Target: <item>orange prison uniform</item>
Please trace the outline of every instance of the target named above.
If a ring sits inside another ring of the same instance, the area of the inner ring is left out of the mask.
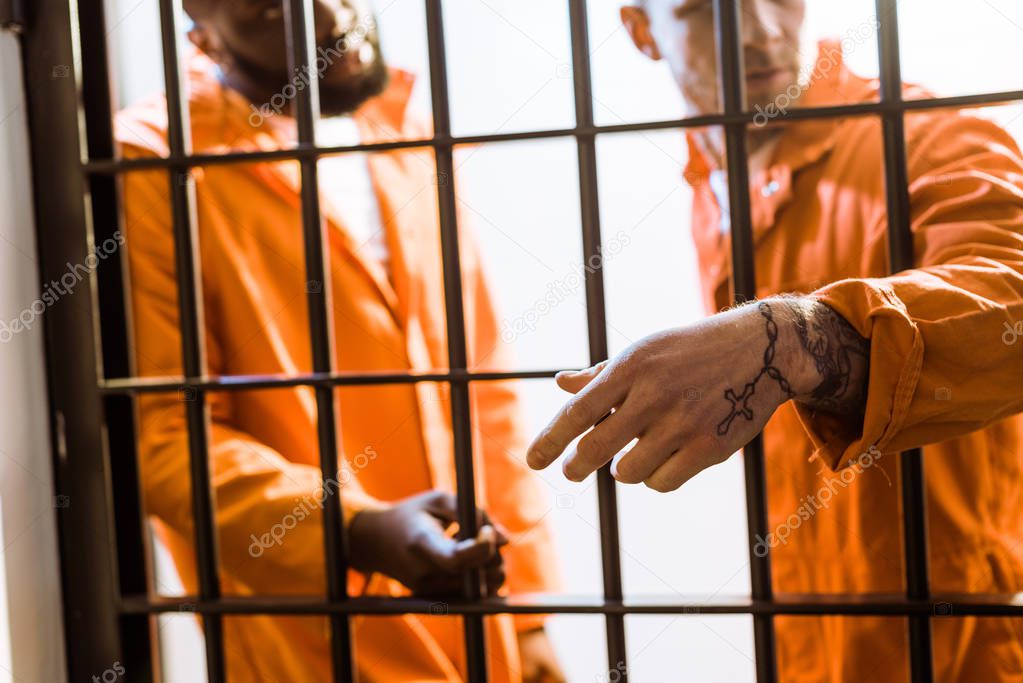
[[[924,446],[931,588],[937,592],[1015,593],[1023,590],[1023,394],[1023,336],[1011,343],[1023,320],[1023,160],[1012,137],[992,123],[950,110],[907,115],[906,128],[915,268],[887,277],[886,212],[881,124],[875,116],[798,122],[786,126],[763,173],[750,179],[758,298],[784,292],[809,293],[833,307],[870,341],[869,387],[863,424],[849,428],[790,401],[773,416],[764,431],[767,471],[768,531],[789,525],[784,543],[775,537],[771,554],[775,592],[903,592],[898,451]],[[900,618],[796,617],[776,618],[780,680],[788,682],[907,681],[906,621]],[[937,681],[1023,681],[1023,619],[934,618],[933,649]],[[707,307],[715,311],[729,304],[730,237],[719,229],[720,212],[708,183],[709,166],[692,139],[686,177],[694,187],[693,228]],[[878,82],[859,78],[842,66],[837,43],[824,42],[803,106],[876,100]],[[879,461],[836,483],[843,468],[873,446],[882,453]],[[926,95],[920,88],[906,87],[907,98]]]
[[[208,366],[211,375],[311,372],[298,165],[296,161],[209,165],[194,170]],[[209,449],[219,534],[222,588],[225,594],[325,594],[322,524],[316,494],[320,486],[314,393],[308,386],[267,391],[211,392]],[[374,154],[368,159],[389,253],[390,274],[345,232],[345,208],[323,197],[338,371],[379,372],[444,370],[447,354],[435,173],[432,152],[419,149]],[[346,523],[359,509],[433,488],[455,490],[449,393],[440,383],[337,388],[344,463],[342,498]],[[553,591],[554,550],[549,529],[541,521],[549,505],[522,459],[526,442],[515,388],[505,381],[472,384],[472,408],[478,500],[514,538],[505,553],[510,592]],[[181,375],[181,357],[168,175],[164,170],[129,172],[122,181],[137,373],[142,376]],[[144,497],[189,591],[196,591],[185,419],[180,396],[152,394],[138,400],[139,454]],[[407,681],[454,682],[464,679],[462,621],[452,616],[354,617],[352,624],[359,678],[363,683]],[[260,616],[224,618],[226,656],[229,681],[329,681],[329,626],[323,617]],[[195,153],[282,148],[280,119],[261,120],[240,95],[219,85],[207,57],[197,53],[189,59],[190,112]],[[507,368],[508,362],[473,234],[463,226],[461,233],[466,336],[471,367]],[[427,137],[431,131],[405,114],[413,78],[395,70],[387,90],[356,112],[364,142]],[[165,104],[162,96],[124,110],[117,116],[116,133],[124,156],[134,158],[168,154]],[[510,683],[521,679],[515,631],[542,624],[542,617],[505,615],[487,619],[491,680]],[[352,593],[400,594],[400,585],[377,575],[367,587],[363,575],[350,573]],[[280,523],[289,527],[279,544],[255,542]]]

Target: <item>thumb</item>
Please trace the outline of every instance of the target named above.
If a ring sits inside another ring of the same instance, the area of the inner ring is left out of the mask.
[[[579,371],[563,371],[558,373],[555,377],[556,382],[561,389],[570,393],[576,393],[580,391],[602,372],[608,366],[609,360],[604,360],[596,365]]]

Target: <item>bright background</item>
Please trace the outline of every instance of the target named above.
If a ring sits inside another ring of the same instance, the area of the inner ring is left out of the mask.
[[[687,213],[691,193],[681,177],[686,155],[683,135],[677,130],[600,136],[598,142],[601,223],[606,242],[627,235],[628,246],[604,260],[609,338],[613,353],[656,329],[690,322],[703,316]],[[481,238],[504,319],[533,315],[550,288],[574,282],[582,265],[575,142],[569,137],[486,145],[457,151],[459,201]],[[488,133],[570,127],[574,122],[567,4],[541,0],[460,0],[444,3],[454,134]],[[641,487],[618,487],[623,568],[626,596],[749,594],[741,458],[735,458],[705,472],[674,494],[661,496]],[[965,6],[955,0],[901,0],[900,7],[904,80],[924,84],[942,96],[1023,88],[1023,8],[1012,0],[982,0]],[[736,681],[753,679],[752,621],[745,617],[627,617],[628,650],[633,681],[673,680]],[[684,114],[665,66],[639,55],[618,22],[618,2],[595,0],[589,4],[595,116],[600,124],[675,118]],[[557,531],[565,591],[574,594],[600,594],[601,584],[594,479],[577,485],[565,481],[557,467],[537,475],[551,498],[548,519]],[[156,4],[146,0],[110,0],[109,22],[119,105],[162,89]],[[586,364],[585,302],[581,286],[512,341],[520,368],[578,367]],[[375,0],[388,61],[423,75],[416,86],[414,106],[429,115],[425,25],[421,0]],[[568,616],[551,618],[550,631],[571,681],[607,680],[602,618]],[[843,37],[874,21],[872,0],[809,0],[804,59],[812,61],[816,39],[827,36]],[[195,681],[202,663],[199,635],[188,618],[167,618],[161,631],[172,653],[168,681]],[[550,381],[531,381],[523,384],[531,430],[541,429],[565,398]],[[876,41],[854,43],[846,61],[860,75],[877,75]],[[986,110],[1018,136],[1023,133],[1019,106]]]
[[[0,404],[0,555],[0,683],[65,680],[65,670],[57,536],[42,327],[35,325],[0,344],[0,377],[4,377],[4,391]],[[32,191],[27,118],[19,40],[12,34],[0,30],[0,170],[0,273],[4,274],[0,295],[0,321],[6,323],[18,317],[39,295],[39,275],[31,195]]]

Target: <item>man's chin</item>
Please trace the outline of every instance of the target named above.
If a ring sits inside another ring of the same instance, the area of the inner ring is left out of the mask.
[[[345,115],[354,111],[371,98],[381,93],[386,89],[389,79],[389,73],[382,60],[377,60],[362,73],[351,75],[339,83],[331,83],[327,80],[321,80],[319,94],[321,116],[326,117]]]

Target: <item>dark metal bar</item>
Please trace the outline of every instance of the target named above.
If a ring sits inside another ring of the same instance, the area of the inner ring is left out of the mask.
[[[476,372],[454,369],[449,372],[425,373],[311,373],[296,375],[244,375],[204,378],[126,378],[103,381],[100,387],[102,395],[107,396],[170,392],[178,392],[191,389],[201,389],[213,391],[236,391],[258,389],[286,388],[300,386],[350,386],[431,382],[463,383],[481,381],[497,381],[515,379],[530,379],[553,378],[560,370],[515,371],[501,372]]]
[[[45,344],[54,488],[53,513],[58,525],[67,680],[86,680],[110,667],[112,662],[125,660],[118,615],[119,583],[110,472],[105,447],[102,406],[94,391],[102,372],[94,277],[83,277],[72,294],[47,310],[42,320]],[[84,112],[79,89],[82,68],[80,14],[76,0],[37,0],[31,7],[30,28],[21,39],[22,56],[30,139],[33,202],[36,222],[40,292],[67,272],[68,264],[83,264],[91,252],[91,216],[87,210],[90,192],[83,175],[74,172],[87,153],[79,122]],[[89,548],[88,560],[83,562],[82,548]]]
[[[895,273],[914,267],[913,240],[910,224],[911,217],[904,123],[904,113],[898,106],[903,103],[897,4],[897,0],[876,0],[875,4],[878,21],[878,45],[882,102],[894,105],[893,109],[882,114],[888,226],[887,234],[890,272]],[[900,457],[903,528],[904,565],[907,597],[911,600],[928,600],[929,591],[925,483],[921,448],[915,448],[902,453]],[[929,614],[909,616],[910,676],[914,683],[933,681],[932,647]]]
[[[100,158],[89,161],[84,170],[91,174],[109,174],[144,168],[162,168],[174,165],[207,166],[222,164],[299,159],[351,152],[368,152],[529,140],[579,135],[584,136],[666,129],[691,128],[754,122],[757,112],[740,111],[647,122],[582,126],[570,128],[461,136],[439,135],[429,139],[407,140],[326,147],[298,146],[288,149],[218,154],[197,154],[185,157],[171,155],[164,158],[124,159]],[[775,118],[771,125],[779,125],[787,121],[871,115],[896,111],[922,111],[934,109],[974,107],[1004,104],[1023,99],[1023,90],[903,101],[897,105],[884,102],[871,102],[830,106],[793,108]]]
[[[0,30],[6,30],[19,35],[24,33],[27,23],[27,13],[24,0],[0,0]]]
[[[317,158],[311,157],[300,160],[301,184],[301,211],[307,283],[307,301],[313,370],[318,373],[331,373],[334,368],[334,345],[329,268],[324,248],[326,226],[320,211]],[[322,508],[328,600],[334,602],[348,600],[347,579],[348,570],[347,549],[341,502],[341,488],[335,485],[339,480],[339,423],[333,386],[319,384],[315,389],[317,409],[317,430],[321,475],[324,490],[337,492],[325,499]],[[319,114],[318,75],[314,68],[315,32],[312,3],[307,0],[285,0],[285,18],[289,58],[289,73],[306,75],[306,88],[299,88],[293,104],[299,144],[315,147],[315,125]],[[350,627],[347,617],[341,613],[331,614],[331,651],[334,682],[339,683],[354,680]]]
[[[118,396],[102,401],[101,408],[105,420],[107,445],[103,452],[109,460],[110,488],[118,494],[112,511],[115,528],[118,589],[121,595],[146,592],[152,583],[148,567],[147,523],[143,507],[136,445],[135,414],[131,396]],[[88,157],[114,157],[114,141],[105,3],[100,0],[84,0],[78,18],[81,43],[81,99],[84,116]],[[111,257],[99,260],[95,272],[95,292],[100,328],[102,376],[120,376],[131,374],[131,358],[124,287],[127,257],[122,250]],[[118,245],[122,229],[116,176],[88,176],[93,245]],[[122,615],[120,628],[124,658],[120,660],[125,668],[144,680],[151,679],[155,661],[159,662],[158,638],[154,638],[149,618],[144,615]]]
[[[746,122],[732,122],[724,125],[725,149],[729,197],[731,247],[731,289],[734,303],[742,303],[756,298],[755,262],[750,207]],[[763,440],[759,434],[743,448],[749,553],[752,598],[756,601],[770,601],[772,596],[770,555],[756,553],[756,539],[767,536],[766,485]],[[745,109],[745,77],[741,33],[741,0],[715,0],[716,33],[718,53],[718,70],[721,80],[721,100],[725,114],[732,115]],[[757,679],[759,683],[771,683],[777,679],[775,642],[772,619],[766,614],[754,614],[753,621]]]
[[[596,596],[588,597],[545,594],[523,595],[505,599],[451,600],[443,603],[450,614],[486,615],[497,614],[544,614],[548,613],[602,615],[651,614],[690,615],[707,614],[884,616],[888,617],[932,615],[936,618],[972,616],[995,617],[1023,617],[1023,595],[941,594],[928,601],[910,601],[901,593],[891,594],[776,594],[773,600],[755,601],[746,596],[716,595],[712,597],[670,595],[649,597],[641,600],[609,601]],[[142,595],[126,597],[120,604],[122,612],[154,614],[193,611],[202,613],[243,614],[322,614],[333,613],[378,615],[411,613],[428,614],[436,612],[437,602],[420,598],[354,597],[340,603],[309,597],[233,597],[206,602],[187,597],[149,599]]]
[[[435,145],[435,152],[449,368],[463,370],[467,368],[467,358],[454,177],[453,148],[449,145]],[[451,413],[456,475],[459,533],[462,538],[473,538],[478,532],[472,445],[472,429],[468,383],[450,383]],[[437,0],[425,0],[425,5],[434,131],[437,136],[450,136],[450,114],[442,6]],[[463,621],[468,680],[473,683],[485,683],[488,678],[485,631],[482,616],[464,615]],[[465,579],[463,597],[468,600],[479,600],[481,596],[481,577],[479,571],[469,571]]]
[[[183,369],[187,376],[201,376],[206,370],[201,280],[198,270],[198,241],[194,183],[187,166],[169,166],[169,192],[171,201]],[[220,596],[219,573],[219,550],[215,520],[215,501],[208,460],[208,408],[204,391],[195,391],[184,404],[187,426],[192,496],[192,513],[200,597],[204,599],[216,599]],[[177,18],[181,11],[180,0],[159,0],[165,86],[168,112],[168,141],[170,150],[177,156],[187,156],[191,151],[191,134],[185,87],[181,76]],[[206,615],[203,620],[208,681],[219,683],[225,680],[222,623],[217,615]]]
[[[598,178],[595,135],[577,134],[577,152],[579,179],[583,258],[588,267],[584,270],[588,341],[591,365],[608,358],[607,328],[602,265]],[[604,596],[605,600],[619,601],[623,598],[618,514],[615,482],[608,463],[597,471],[596,476]],[[588,33],[586,0],[570,0],[569,4],[576,124],[580,128],[593,128],[592,81]],[[628,665],[624,619],[623,615],[608,615],[605,621],[608,671],[618,672],[618,681],[628,681]]]

